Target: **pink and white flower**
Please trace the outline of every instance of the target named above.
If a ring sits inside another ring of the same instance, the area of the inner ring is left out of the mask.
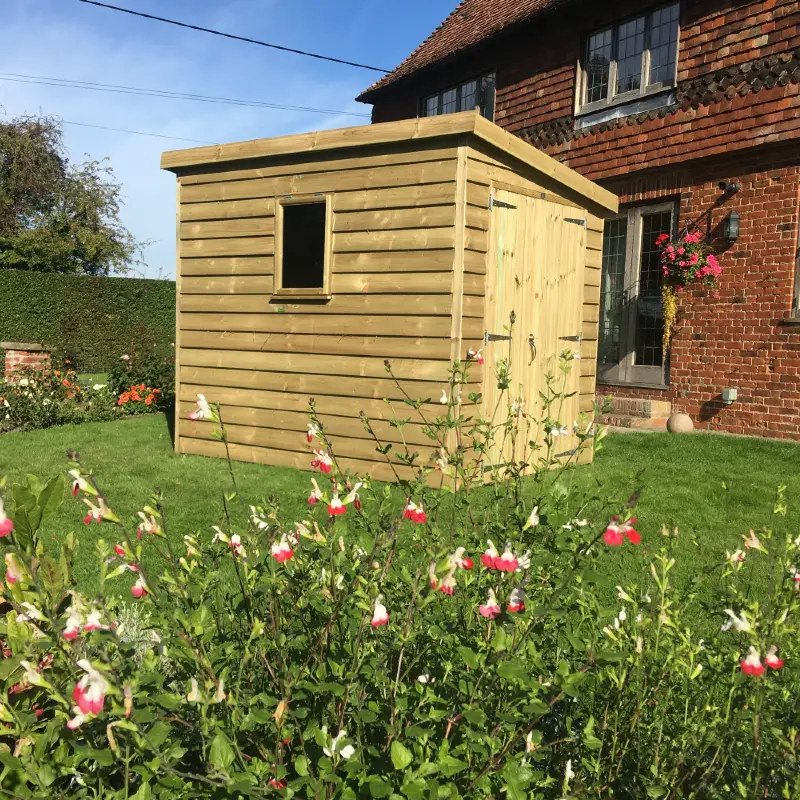
[[[123,545],[118,543],[114,546],[114,550],[115,554],[121,558],[124,558],[126,554],[125,549]]]
[[[307,439],[308,443],[313,443],[314,438],[318,436],[321,430],[317,425],[313,423],[308,423]]]
[[[747,656],[741,661],[741,668],[744,674],[757,677],[763,675],[765,671],[765,669],[761,661],[759,653],[755,647],[750,646]]]
[[[386,608],[383,604],[383,597],[380,593],[376,598],[374,605],[374,609],[371,624],[375,628],[382,626],[387,625],[389,620],[389,616]]]
[[[337,488],[334,492],[331,501],[328,506],[328,512],[330,516],[336,516],[346,514],[346,509],[344,504],[339,497]]]
[[[83,630],[86,632],[90,632],[96,630],[108,630],[108,625],[102,622],[101,612],[95,610],[88,614],[83,625]],[[68,627],[70,623],[70,619],[68,619]],[[65,638],[68,638],[65,630]]]
[[[242,558],[246,558],[246,553],[242,544],[240,534],[233,534],[230,538],[228,545],[233,551],[234,555],[238,556]]]
[[[502,610],[496,598],[494,590],[490,588],[488,591],[488,595],[486,603],[479,606],[479,613],[485,618],[492,620],[496,619],[500,615]]]
[[[438,587],[438,591],[452,597],[456,586],[455,574],[457,567],[458,566],[452,565]]]
[[[288,541],[286,534],[283,533],[280,542],[274,542],[271,548],[271,553],[278,563],[282,563],[289,560],[293,557],[294,553]]]
[[[494,544],[491,540],[487,540],[488,547],[482,554],[480,559],[483,566],[489,569],[496,569],[496,562],[499,558],[499,554]]]
[[[738,549],[732,553],[726,550],[726,560],[738,568],[745,560],[745,554],[742,550]]]
[[[14,585],[25,576],[25,571],[23,567],[20,563],[15,554],[7,552],[4,556],[7,568],[6,577],[7,584]]]
[[[216,421],[218,420],[217,416],[203,394],[197,394],[196,408],[188,414],[188,418],[194,421],[199,421],[203,420]]]
[[[160,525],[157,518],[151,509],[146,508],[145,511],[138,511],[137,514],[141,521],[137,529],[137,538],[141,538],[143,533],[153,535],[161,533]]]
[[[622,545],[626,537],[632,544],[637,545],[641,542],[641,536],[633,527],[637,522],[636,518],[631,518],[620,523],[617,516],[613,517],[606,530],[603,537],[605,543],[610,546],[618,546]]]
[[[83,498],[84,503],[88,506],[89,510],[87,514],[83,519],[84,524],[88,525],[94,522],[99,523],[106,519],[111,519],[113,515],[102,497],[98,497],[98,503],[97,507],[89,498]]]
[[[63,637],[69,641],[73,640],[79,636],[82,629],[83,619],[82,615],[75,610],[71,610],[67,620],[65,628],[63,632]]]
[[[73,706],[72,712],[74,716],[69,720],[67,721],[66,726],[69,730],[77,730],[89,717],[89,715],[81,713],[79,706]]]
[[[769,650],[765,658],[766,665],[773,670],[779,670],[784,666],[784,662],[777,654],[777,647],[773,644],[769,649]]]
[[[540,521],[539,513],[539,506],[535,506],[532,510],[530,515],[523,527],[523,530],[538,526]]]
[[[469,360],[475,361],[482,366],[484,363],[484,358],[482,353],[482,349],[474,350],[469,348],[467,355]]]
[[[358,491],[363,485],[363,482],[358,481],[346,496],[343,502],[346,505],[353,504],[356,510],[361,510],[361,504]]]
[[[77,496],[80,490],[81,491],[94,495],[98,494],[92,486],[80,473],[77,469],[69,470],[69,475],[73,478],[72,489],[71,489],[73,497]]]
[[[323,499],[323,494],[318,485],[315,479],[312,478],[311,481],[313,485],[313,488],[308,498],[308,504],[312,506]]]
[[[148,593],[148,588],[143,576],[140,573],[135,583],[131,589],[131,593],[134,598],[139,599]]]
[[[753,549],[758,550],[762,552],[766,552],[763,547],[753,530],[748,531],[750,536],[742,535],[744,542],[745,548],[748,550]]]
[[[496,558],[494,566],[498,571],[507,572],[515,572],[519,566],[519,560],[512,551],[510,543],[507,543],[503,554]]]
[[[311,464],[312,468],[317,468],[324,474],[329,474],[332,470],[333,466],[333,462],[329,454],[321,450],[315,450],[314,453],[315,457]]]
[[[0,495],[0,537],[4,537],[8,535],[13,531],[14,525],[12,520],[6,516],[3,505],[2,497]]]
[[[423,508],[422,503],[415,503],[411,501],[408,501],[403,513],[403,518],[408,519],[417,524],[423,524],[427,522],[427,516]]]
[[[81,714],[86,715],[92,714],[97,715],[102,712],[107,691],[109,687],[108,683],[98,671],[92,667],[88,660],[82,659],[76,663],[86,674],[77,683],[72,694],[72,698],[76,703]]]
[[[510,613],[519,613],[525,611],[525,595],[524,591],[521,587],[517,587],[512,590],[507,608]]]

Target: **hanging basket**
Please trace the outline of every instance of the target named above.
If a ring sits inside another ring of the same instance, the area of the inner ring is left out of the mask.
[[[668,350],[677,315],[677,295],[687,287],[696,284],[703,284],[710,287],[715,285],[722,270],[710,246],[702,241],[700,232],[686,233],[680,239],[672,240],[667,234],[663,234],[655,241],[660,250],[663,281],[662,286],[663,330],[662,341],[664,352]]]

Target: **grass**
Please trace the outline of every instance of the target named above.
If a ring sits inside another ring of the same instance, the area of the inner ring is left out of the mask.
[[[703,568],[721,561],[726,551],[740,548],[744,532],[772,524],[772,505],[778,484],[786,484],[790,508],[784,526],[791,532],[800,533],[800,446],[790,443],[712,435],[627,434],[608,437],[593,466],[579,468],[576,479],[589,489],[599,482],[625,500],[635,488],[642,492],[637,511],[644,542],[640,548],[624,547],[609,553],[606,566],[619,582],[627,583],[644,569],[649,556],[662,545],[661,525],[679,526],[676,579],[683,582]],[[0,474],[7,473],[12,480],[30,472],[45,480],[64,468],[66,449],[78,449],[85,465],[94,472],[111,505],[121,515],[131,516],[144,504],[155,486],[163,491],[170,534],[178,542],[184,533],[200,531],[205,537],[221,519],[221,495],[231,487],[226,463],[220,460],[174,454],[165,416],[153,415],[105,423],[94,423],[0,436]],[[280,497],[281,517],[289,522],[306,516],[309,475],[292,469],[248,464],[234,465],[240,491],[249,503],[271,496]],[[51,544],[73,530],[82,542],[76,577],[85,588],[96,583],[94,540],[112,535],[106,526],[82,526],[82,505],[70,498],[49,522],[46,534]]]
[[[108,380],[108,373],[80,373],[78,376],[79,383],[83,385],[106,384]]]

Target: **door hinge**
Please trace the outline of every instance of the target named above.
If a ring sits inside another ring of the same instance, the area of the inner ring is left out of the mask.
[[[493,194],[490,194],[489,203],[489,210],[491,211],[495,207],[514,209],[518,208],[515,205],[502,201],[496,199]]]
[[[587,227],[587,222],[585,219],[571,218],[565,218],[564,221],[570,223],[578,225],[586,229]]]
[[[510,335],[492,334],[486,330],[484,336],[484,344],[488,344],[492,342],[499,341],[509,341],[513,338]]]
[[[573,336],[563,336],[559,337],[559,340],[575,342],[580,343],[582,342],[582,334],[580,333]]]

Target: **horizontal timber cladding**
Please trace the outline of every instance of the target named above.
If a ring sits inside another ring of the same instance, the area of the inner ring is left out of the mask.
[[[351,377],[347,381],[320,374],[302,375],[229,368],[212,368],[181,365],[179,374],[181,383],[207,389],[211,393],[213,389],[246,389],[247,393],[264,400],[268,399],[273,407],[287,407],[283,405],[275,405],[277,399],[274,394],[285,396],[291,408],[305,408],[309,397],[331,397],[336,399],[351,398],[364,406],[356,412],[374,408],[373,401],[403,401],[405,397],[438,403],[444,385],[440,382],[414,381],[399,380],[400,388],[386,372],[382,378]],[[480,391],[480,384],[476,382],[470,385],[470,391]],[[295,401],[302,397],[302,403],[299,407]],[[263,392],[271,393],[268,398]],[[464,404],[469,402],[465,396]]]
[[[274,313],[282,311],[293,314],[313,314],[426,315],[437,316],[441,315],[450,316],[452,308],[452,295],[372,294],[357,294],[348,295],[334,295],[329,302],[292,302],[288,299],[275,300],[271,295],[222,294],[214,295],[201,294],[180,296],[180,311],[220,312],[225,314],[272,311]],[[464,316],[483,318],[483,301],[479,298],[463,297]]]
[[[182,437],[178,449],[179,453],[225,458],[228,451],[233,459],[247,462],[264,464],[272,466],[282,466],[305,470],[309,468],[310,459],[307,453],[232,443],[226,448],[222,442],[212,440]],[[337,462],[342,469],[366,475],[375,480],[394,482],[399,478],[405,480],[414,478],[411,468],[396,465],[390,466],[384,461],[371,461],[341,457],[336,455]],[[380,459],[381,455],[376,452],[375,457]],[[436,482],[441,479],[436,475]]]
[[[223,408],[223,418],[225,425],[245,425],[279,432],[275,438],[276,446],[282,447],[288,443],[290,449],[296,449],[305,442],[309,421],[309,411],[285,411],[263,407],[229,406]],[[429,448],[437,443],[423,431],[424,425],[418,422],[409,422],[399,428],[382,419],[370,417],[369,424],[379,441],[395,444],[406,443]],[[339,416],[323,412],[317,402],[317,413],[326,433],[335,444],[339,437],[368,440],[374,449],[375,443],[373,437],[359,417],[359,412],[353,415]],[[180,413],[184,417],[195,408],[195,402],[181,402]],[[410,414],[399,418],[406,420]]]

